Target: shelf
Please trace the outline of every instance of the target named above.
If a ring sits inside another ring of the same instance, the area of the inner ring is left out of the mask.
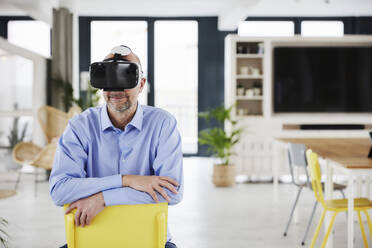
[[[236,54],[236,58],[263,58],[264,56],[264,54]]]
[[[236,79],[263,79],[263,75],[251,75],[237,74],[236,77]]]
[[[250,115],[237,115],[235,116],[236,120],[244,121],[245,120],[261,120],[263,119],[263,115],[261,114],[252,115],[254,114]]]
[[[263,100],[263,96],[236,96],[236,99],[239,100]]]

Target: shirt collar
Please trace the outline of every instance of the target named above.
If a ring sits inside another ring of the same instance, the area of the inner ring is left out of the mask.
[[[137,109],[134,116],[130,122],[126,125],[130,125],[133,126],[139,130],[143,129],[142,128],[143,114],[143,108],[141,104],[137,103]],[[102,106],[101,117],[101,127],[102,131],[104,131],[109,128],[115,129],[115,128],[110,119],[108,113],[107,108],[107,104],[104,104],[103,108]]]

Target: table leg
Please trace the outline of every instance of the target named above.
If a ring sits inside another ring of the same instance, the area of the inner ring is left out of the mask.
[[[327,160],[325,160],[326,164],[326,173],[325,192],[325,198],[328,199],[332,199],[333,197],[333,169],[329,161]],[[331,220],[332,214],[331,212],[328,212],[325,217],[324,228],[324,229],[325,234],[327,230]],[[333,248],[333,232],[331,232],[328,239],[326,248]]]
[[[278,202],[279,198],[278,194],[279,180],[279,168],[281,161],[282,163],[281,154],[281,146],[280,142],[274,141],[274,160],[272,161],[273,179],[273,192],[274,202]]]
[[[349,174],[348,184],[348,188],[347,186],[348,192],[348,229],[347,240],[348,248],[353,248],[354,246],[354,242],[353,244],[354,238],[354,222],[353,224],[354,216],[354,176],[350,175]]]
[[[370,199],[370,185],[371,181],[370,176],[366,176],[365,181],[366,179],[366,197]]]
[[[363,177],[359,176],[357,177],[356,178],[356,197],[361,197],[362,187],[362,178]]]

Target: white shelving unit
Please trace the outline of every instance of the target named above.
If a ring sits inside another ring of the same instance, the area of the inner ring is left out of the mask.
[[[236,36],[231,36],[231,41],[226,42],[226,46],[230,60],[230,65],[228,73],[231,84],[226,85],[225,92],[229,92],[230,96],[226,98],[233,100],[228,104],[230,105],[236,102],[236,107],[234,111],[234,116],[243,116],[247,117],[252,116],[263,116],[263,104],[264,67],[264,62],[265,58],[264,49],[264,40],[259,39],[245,40],[241,40],[236,39]]]
[[[369,127],[372,123],[372,114],[368,113],[274,113],[273,90],[273,56],[275,47],[314,46],[372,46],[372,36],[363,35],[355,36],[346,35],[342,37],[304,37],[300,36],[286,37],[241,37],[237,35],[228,35],[225,39],[225,107],[235,105],[232,117],[246,130],[236,150],[237,154],[235,163],[238,167],[238,174],[248,176],[256,177],[272,175],[273,153],[273,137],[289,137],[293,138],[310,137],[363,137],[368,138],[368,130],[305,130],[285,128],[285,127],[306,124],[363,124]],[[287,165],[282,165],[278,171],[288,171]],[[258,94],[252,93],[255,87]],[[241,67],[249,67],[245,70]],[[254,72],[254,68],[259,69]]]

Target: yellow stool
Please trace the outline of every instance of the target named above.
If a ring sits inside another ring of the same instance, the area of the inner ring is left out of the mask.
[[[167,236],[167,227],[168,203],[161,203],[159,204],[125,205],[112,206],[106,207],[94,218],[90,224],[84,227],[80,226],[76,227],[74,221],[74,216],[76,209],[65,216],[66,239],[69,248],[101,248],[105,247],[116,248],[164,248]],[[68,204],[64,206],[65,211]]]
[[[310,246],[312,248],[315,246],[315,243],[321,227],[323,223],[326,212],[330,211],[334,212],[332,217],[321,247],[325,247],[327,241],[336,217],[338,213],[348,211],[348,199],[326,200],[324,199],[323,194],[321,182],[321,172],[318,160],[317,154],[313,152],[309,149],[306,153],[307,160],[309,165],[312,184],[313,191],[315,194],[316,199],[324,208],[322,212],[321,218],[316,229],[312,242]],[[355,198],[354,201],[354,208],[357,212],[361,230],[365,247],[368,247],[368,244],[360,212],[364,212],[367,218],[370,233],[372,238],[372,227],[369,215],[367,210],[372,208],[372,203],[369,199],[365,198]]]

